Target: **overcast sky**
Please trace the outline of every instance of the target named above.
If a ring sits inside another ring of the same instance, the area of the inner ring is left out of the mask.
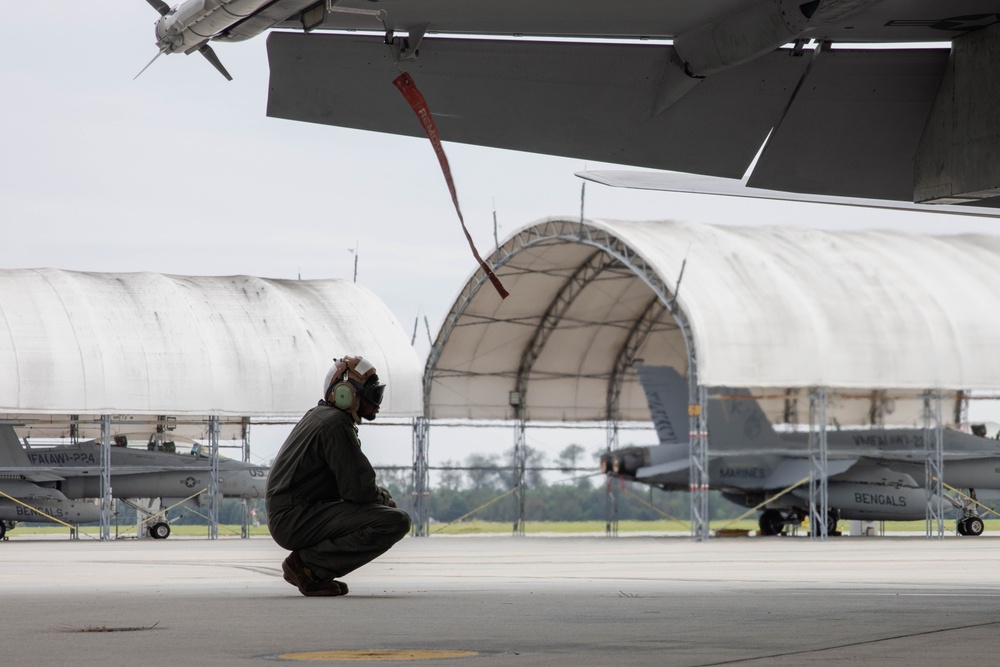
[[[409,335],[416,317],[427,315],[433,334],[474,265],[428,141],[266,118],[268,67],[263,37],[239,44],[217,44],[214,49],[235,79],[228,83],[200,55],[161,56],[137,81],[132,79],[155,53],[153,26],[158,14],[143,0],[110,3],[1,3],[0,24],[7,28],[0,43],[0,218],[3,222],[0,268],[50,267],[99,272],[138,271],[200,275],[246,274],[274,278],[352,278],[354,247],[360,255],[358,280],[387,303]],[[556,215],[579,216],[581,182],[574,171],[622,167],[445,143],[466,221],[484,257],[493,247],[493,208],[499,218],[501,238],[536,219]],[[779,224],[842,227],[906,228],[937,233],[972,231],[995,233],[998,222],[960,217],[621,190],[587,184],[587,217],[637,220],[677,219],[718,224]],[[422,325],[417,350],[423,359],[429,346]]]

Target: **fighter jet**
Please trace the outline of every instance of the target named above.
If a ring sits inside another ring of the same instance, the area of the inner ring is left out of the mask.
[[[100,506],[90,500],[101,497],[101,444],[92,440],[70,445],[27,447],[20,442],[12,424],[0,424],[0,539],[19,522],[50,522],[54,519],[74,525],[101,521]],[[128,446],[126,437],[117,436],[111,449],[111,484],[113,497],[122,499],[159,498],[161,507],[203,506],[209,504],[210,461],[199,445],[190,446],[187,453],[177,453],[175,443],[152,437],[142,449]],[[259,498],[264,496],[268,468],[219,457],[219,488],[221,497]],[[166,513],[150,512],[154,518],[147,530],[151,537],[164,540],[171,533]]]
[[[808,432],[777,432],[746,389],[720,389],[717,396],[708,396],[709,486],[734,503],[750,508],[766,503],[759,519],[760,535],[782,534],[788,524],[798,524],[809,515],[809,488],[802,480],[808,479],[810,467]],[[882,520],[914,521],[925,518],[924,430],[915,428],[828,429],[828,532],[835,532],[838,519],[875,521]],[[688,382],[674,368],[642,366],[638,367],[660,443],[649,447],[627,447],[602,456],[602,471],[666,490],[689,489]],[[971,427],[972,433],[944,428],[944,483],[954,488],[969,490],[968,499],[944,498],[961,513],[957,522],[958,534],[978,536],[985,528],[974,501],[976,489],[1000,490],[1000,427],[980,423]]]
[[[268,116],[418,137],[424,131],[391,82],[405,67],[420,86],[444,140],[663,170],[660,176],[601,172],[591,180],[622,186],[761,196],[795,193],[816,202],[840,198],[961,206],[966,212],[1000,208],[1000,149],[991,114],[1000,99],[993,81],[1000,41],[1000,1],[991,0],[701,0],[692,3],[651,0],[405,0],[186,0],[172,9],[162,0],[147,0],[161,15],[155,26],[157,54],[201,52],[229,79],[208,43],[247,40],[276,26],[267,43],[270,73]],[[677,173],[701,175],[698,185],[677,177]]]

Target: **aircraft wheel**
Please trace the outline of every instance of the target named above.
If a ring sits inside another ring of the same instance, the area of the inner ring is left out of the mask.
[[[772,509],[767,509],[759,516],[759,524],[760,534],[765,536],[780,535],[784,529],[784,519],[780,511]]]
[[[164,522],[159,522],[149,527],[148,531],[150,536],[155,539],[166,539],[170,534],[170,526]]]
[[[964,536],[968,535],[966,524],[966,518],[961,518],[956,521],[956,530],[959,535]]]
[[[840,511],[831,507],[828,511],[827,522],[827,535],[831,536],[839,534],[837,531],[837,525],[840,518]]]
[[[971,536],[980,536],[984,531],[984,524],[981,518],[977,517],[968,517],[963,521],[966,533],[964,534]]]
[[[3,539],[6,533],[7,528],[4,522],[0,520],[0,539]]]

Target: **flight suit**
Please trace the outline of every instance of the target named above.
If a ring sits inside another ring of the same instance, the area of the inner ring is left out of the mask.
[[[405,511],[388,506],[389,492],[375,483],[375,472],[361,448],[356,426],[348,413],[321,400],[318,405],[305,414],[286,439],[269,472],[266,495],[269,529],[274,540],[283,548],[299,552],[300,559],[320,578],[326,580],[341,577],[381,555],[410,531],[410,517]]]

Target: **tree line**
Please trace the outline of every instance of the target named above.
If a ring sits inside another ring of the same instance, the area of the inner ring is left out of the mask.
[[[685,491],[666,492],[647,485],[621,481],[599,473],[596,462],[603,450],[593,453],[594,463],[588,467],[580,466],[588,458],[582,445],[571,444],[559,453],[553,464],[549,464],[543,452],[527,447],[524,485],[526,521],[605,521],[609,514],[609,504],[617,493],[618,519],[647,521],[671,518],[687,521],[690,514],[690,495]],[[513,523],[517,519],[518,501],[516,493],[509,493],[516,485],[517,473],[513,466],[513,450],[501,455],[471,454],[462,461],[446,461],[436,468],[438,483],[429,491],[428,504],[432,522],[448,523],[470,514],[470,519]],[[412,512],[412,474],[410,470],[395,467],[379,469],[379,483],[388,488],[400,507]],[[729,519],[741,515],[743,509],[713,491],[709,502],[711,519]],[[546,474],[560,478],[550,482]]]

